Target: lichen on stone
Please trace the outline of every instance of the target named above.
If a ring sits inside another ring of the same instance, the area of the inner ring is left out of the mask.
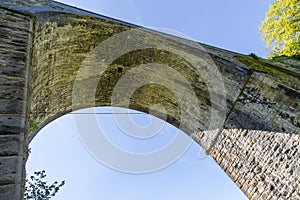
[[[49,5],[47,4],[51,1],[49,0],[1,0],[0,2],[2,5],[11,6],[34,6]]]
[[[273,65],[268,62],[263,61],[265,60],[259,59],[255,59],[245,56],[236,56],[235,58],[242,63],[256,71],[261,72],[270,76],[274,78],[278,81],[282,82],[282,84],[286,85],[291,88],[299,92],[300,90],[300,75],[295,72],[291,71],[287,68],[283,67],[285,66],[280,67],[274,64],[275,65]]]

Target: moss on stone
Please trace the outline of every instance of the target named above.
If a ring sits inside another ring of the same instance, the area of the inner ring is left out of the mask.
[[[38,115],[33,119],[32,128],[40,124],[46,119],[58,113],[57,111],[63,108],[63,112],[72,110],[70,103],[72,102],[72,91],[77,72],[83,61],[98,44],[115,34],[130,29],[123,25],[107,21],[86,16],[67,13],[45,12],[37,13],[37,23],[35,27],[35,34],[32,61],[32,68],[31,72],[32,82],[31,88],[32,94],[31,112]]]
[[[281,67],[264,62],[262,59],[254,59],[249,57],[243,56],[236,56],[235,58],[242,63],[256,71],[258,71],[266,74],[280,82],[285,85],[297,91],[300,91],[300,78],[299,74],[293,72],[286,68]]]
[[[33,120],[30,120],[29,123],[29,134],[31,134],[38,129],[39,123]]]

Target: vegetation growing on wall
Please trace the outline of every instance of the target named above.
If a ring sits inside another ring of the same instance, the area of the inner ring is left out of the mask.
[[[279,82],[279,80],[283,83],[296,90],[300,90],[300,82],[299,75],[284,68],[276,66],[277,65],[270,64],[264,61],[265,60],[254,59],[244,56],[236,56],[236,59],[244,64],[249,67],[259,72],[261,72],[269,75],[276,78]]]

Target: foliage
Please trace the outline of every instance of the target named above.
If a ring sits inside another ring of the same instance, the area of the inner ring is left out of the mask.
[[[38,122],[37,124],[34,120],[30,120],[29,123],[29,129],[30,127],[29,133],[33,133],[34,131],[38,129]]]
[[[262,41],[266,41],[268,47],[272,47],[271,52],[271,57],[281,55],[297,58],[300,54],[300,0],[275,0],[270,6],[265,18],[259,26],[259,30],[262,34]]]
[[[39,127],[39,123],[37,122],[38,114],[36,113],[31,113],[30,115],[29,126],[30,130],[29,131],[30,134],[37,130]]]
[[[255,53],[251,53],[248,55],[254,59],[258,60],[259,58]]]
[[[51,185],[48,185],[46,181],[44,181],[46,174],[44,170],[42,171],[34,172],[34,175],[30,176],[30,179],[26,179],[25,189],[24,200],[48,200],[56,195],[56,194],[59,190],[65,183],[65,181],[60,182],[62,183],[55,182]]]

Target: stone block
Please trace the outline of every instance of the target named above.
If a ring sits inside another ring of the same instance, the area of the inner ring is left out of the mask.
[[[0,84],[0,99],[10,99],[23,100],[24,98],[24,89],[22,87],[10,86],[6,85],[2,85],[2,87]]]
[[[10,156],[8,157],[0,157],[0,185],[11,184],[17,183],[16,182],[16,180],[18,176],[18,173],[17,175],[19,164],[18,166],[19,158],[18,156]]]
[[[18,155],[19,147],[20,143],[19,136],[13,135],[8,135],[2,136],[4,135],[0,135],[0,156],[14,156]]]
[[[24,78],[16,77],[10,77],[3,75],[0,74],[0,85],[11,85],[19,87],[24,87],[25,85],[25,83]]]
[[[0,99],[0,114],[23,114],[23,111],[24,101],[16,100]]]
[[[14,134],[18,134],[21,132],[25,131],[24,126],[25,116],[18,114],[0,114],[0,135]]]
[[[20,186],[19,184],[9,184],[7,185],[0,185],[0,200],[17,200],[21,199],[20,196],[21,193]]]

